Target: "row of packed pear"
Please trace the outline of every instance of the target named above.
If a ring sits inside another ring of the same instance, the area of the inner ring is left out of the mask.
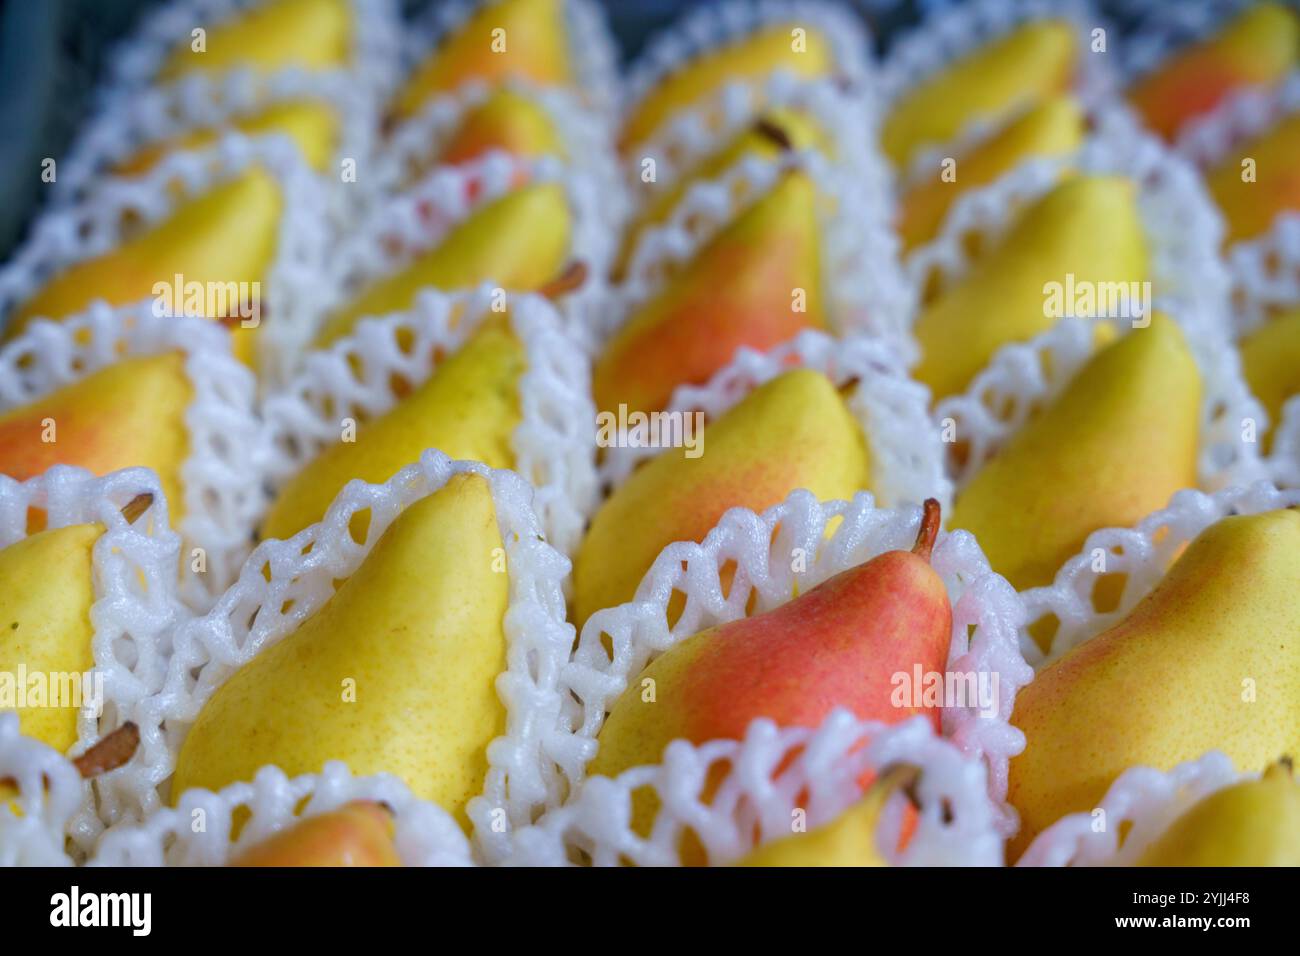
[[[107,676],[110,717],[22,724],[27,735],[74,754],[129,719],[141,742],[75,802],[21,788],[56,837],[109,861],[221,862],[283,830],[289,853],[304,788],[335,852],[368,831],[348,796],[399,808],[375,836],[410,861],[730,861],[753,849],[755,816],[771,860],[874,860],[911,799],[921,814],[902,856],[924,862],[997,862],[1059,819],[1027,858],[1061,862],[1120,849],[1115,838],[1080,839],[1070,814],[1122,799],[1126,767],[1174,765],[1220,747],[1249,772],[1294,746],[1295,726],[1262,705],[1245,721],[1171,707],[1145,738],[1134,733],[1161,692],[1132,699],[1100,678],[1065,687],[1064,654],[1126,616],[1198,532],[1226,535],[1184,578],[1258,536],[1288,534],[1287,492],[1251,480],[1295,481],[1295,447],[1282,401],[1295,389],[1285,297],[1249,269],[1284,255],[1294,15],[1262,4],[1132,81],[1124,102],[1086,11],[975,3],[921,28],[877,67],[859,27],[837,7],[708,9],[669,33],[630,75],[624,112],[612,119],[590,78],[607,66],[585,7],[553,0],[503,0],[456,20],[394,100],[384,70],[354,66],[356,83],[408,121],[375,151],[377,192],[366,195],[366,162],[327,189],[305,176],[240,175],[208,192],[227,164],[289,171],[301,157],[260,137],[268,124],[289,134],[318,172],[331,169],[331,100],[284,104],[234,123],[253,138],[191,130],[139,151],[150,125],[72,167],[141,172],[170,215],[112,249],[91,229],[80,264],[64,243],[35,241],[2,288],[21,290],[3,384],[12,434],[7,539],[24,602],[48,563],[25,550],[78,547],[86,562],[78,604],[86,612],[43,664],[27,634],[11,634],[14,665],[93,665]],[[218,24],[159,69],[298,60],[287,32],[346,59],[351,13],[376,15],[373,4],[277,0]],[[131,301],[159,275],[266,276],[266,326],[235,331],[236,353],[264,376],[261,394],[214,323],[175,320]],[[592,447],[597,409],[619,422],[620,409],[678,412],[685,448]],[[114,229],[114,215],[157,212],[120,181],[73,177],[78,209],[50,220]],[[787,844],[800,788],[776,796],[739,774],[707,786],[701,768],[743,765],[745,756],[812,789],[815,834]],[[917,672],[994,677],[988,701],[896,700],[890,676]],[[1166,309],[1095,319],[1074,293],[1148,285]],[[402,649],[344,642],[412,611],[411,630],[448,628]],[[401,708],[419,714],[380,748],[355,717],[369,700],[380,725]],[[1078,755],[1106,736],[1108,773],[1078,781]],[[51,465],[154,468],[89,482]],[[907,788],[893,772],[859,805],[866,781],[903,762],[923,771]],[[174,106],[213,88],[183,83],[148,91]],[[220,815],[215,837],[194,834],[187,807]],[[60,766],[72,792],[76,770],[29,746],[26,768]],[[359,773],[396,772],[412,790],[331,768],[337,758]],[[523,475],[452,466],[426,447]],[[1237,510],[1261,517],[1231,534],[1214,521]],[[232,815],[255,802],[264,812],[229,838]],[[1233,770],[1211,760],[1201,787],[1232,782]],[[194,273],[216,250],[253,258]],[[899,648],[878,622],[904,609]],[[827,635],[855,635],[841,658],[823,650]],[[297,71],[268,85],[299,93],[310,85]],[[1071,726],[1047,725],[1063,693]],[[620,235],[622,177],[634,211]],[[1147,643],[1159,660],[1179,630]],[[1043,308],[1051,281],[1070,302]],[[1201,660],[1206,681],[1237,682]],[[42,536],[32,510],[66,534]],[[830,749],[838,772],[805,757]],[[245,564],[252,527],[265,541]]]

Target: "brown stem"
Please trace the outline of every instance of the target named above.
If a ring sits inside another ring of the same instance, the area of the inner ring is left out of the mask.
[[[128,524],[133,522],[139,517],[152,505],[154,497],[152,493],[146,492],[138,495],[129,501],[121,510],[121,514]]]
[[[538,291],[545,297],[553,300],[561,296],[582,287],[588,276],[588,269],[585,263],[579,260],[575,260],[570,262],[560,274],[542,286]]]
[[[754,124],[754,131],[772,141],[783,151],[791,151],[794,145],[786,130],[767,118],[759,118]]]
[[[118,768],[130,760],[139,745],[140,735],[136,724],[127,722],[98,741],[79,757],[73,759],[73,763],[83,779],[90,779]],[[0,777],[0,787],[18,788],[18,783],[12,776]],[[48,787],[48,777],[44,782]]]
[[[928,562],[939,531],[941,518],[939,502],[931,497],[923,503],[923,514],[915,543],[912,552]]]

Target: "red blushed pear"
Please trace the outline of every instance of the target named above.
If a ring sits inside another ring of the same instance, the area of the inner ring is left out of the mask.
[[[1292,113],[1262,135],[1234,150],[1216,167],[1206,174],[1206,185],[1223,214],[1227,228],[1224,242],[1231,243],[1255,238],[1270,228],[1276,216],[1284,212],[1300,210],[1300,113]],[[1243,162],[1251,160],[1249,177]]]
[[[401,866],[401,861],[394,844],[394,823],[391,810],[384,804],[370,800],[356,800],[338,809],[305,819],[241,853],[228,865],[238,867],[350,867]]]
[[[1184,123],[1213,109],[1228,95],[1244,87],[1278,82],[1300,59],[1300,22],[1295,13],[1276,3],[1263,3],[1251,7],[1229,23],[1215,36],[1176,53],[1151,73],[1137,82],[1130,93],[1130,100],[1150,128],[1171,141]]]

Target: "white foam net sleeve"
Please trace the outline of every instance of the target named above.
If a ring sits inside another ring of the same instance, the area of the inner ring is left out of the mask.
[[[564,24],[569,42],[569,51],[573,74],[573,88],[588,106],[605,115],[612,115],[619,86],[618,73],[619,52],[609,28],[604,8],[594,0],[564,0]],[[403,57],[407,72],[411,72],[430,56],[444,39],[454,34],[473,14],[494,0],[447,0],[429,6],[424,13],[405,25]]]
[[[262,411],[271,457],[269,476],[273,487],[278,487],[339,438],[341,421],[347,416],[363,422],[386,413],[401,400],[394,390],[395,379],[418,385],[430,377],[444,357],[454,354],[494,310],[495,292],[487,285],[471,292],[444,293],[424,290],[413,310],[359,322],[353,334],[303,358],[302,371],[284,389],[267,396]],[[519,385],[522,419],[511,438],[517,470],[535,489],[534,506],[550,541],[564,554],[573,553],[596,499],[594,448],[595,411],[589,393],[590,369],[584,351],[569,339],[551,303],[533,294],[511,298],[510,322],[528,357]]]
[[[715,420],[761,385],[793,369],[806,368],[822,372],[838,389],[857,383],[846,402],[864,436],[873,466],[872,489],[883,505],[891,507],[935,497],[945,512],[950,507],[952,486],[944,471],[945,453],[938,428],[929,420],[929,390],[908,377],[896,354],[882,342],[859,334],[839,339],[811,329],[766,353],[744,348],[706,384],[678,386],[667,406],[667,412],[704,412],[706,422]],[[602,485],[615,487],[623,482],[640,464],[662,452],[662,448],[620,446],[606,449],[600,472]]]
[[[558,675],[573,647],[574,629],[566,620],[563,584],[571,562],[548,544],[532,505],[533,489],[515,473],[491,469],[477,462],[452,461],[440,452],[429,450],[382,485],[353,480],[340,493],[322,521],[285,540],[269,539],[260,543],[244,565],[237,581],[207,614],[178,628],[164,686],[147,703],[152,732],[163,732],[169,745],[167,758],[151,782],[161,787],[172,773],[180,743],[204,704],[227,678],[265,648],[283,639],[326,603],[338,582],[353,574],[387,528],[406,506],[442,488],[453,475],[470,472],[484,476],[490,485],[506,554],[510,592],[504,627],[507,639],[507,670],[497,678],[497,690],[507,710],[506,733],[488,745],[489,770],[483,794],[472,801],[469,810],[481,851],[490,857],[493,844],[505,838],[492,832],[497,810],[504,810],[512,827],[528,823],[548,799],[539,738],[554,723],[560,707]],[[348,527],[354,514],[368,510],[371,515],[364,542],[357,543]]]
[[[167,155],[148,174],[138,177],[104,177],[90,198],[75,204],[49,210],[36,221],[26,242],[0,272],[0,318],[8,315],[60,271],[78,262],[105,254],[142,229],[167,219],[184,200],[196,198],[254,166],[259,166],[278,182],[284,199],[275,258],[261,284],[260,306],[267,321],[258,331],[259,370],[269,381],[279,381],[321,306],[317,301],[328,233],[321,184],[302,161],[296,146],[284,136],[246,137],[232,130],[210,148],[196,151],[181,150]]]
[[[180,352],[193,394],[183,416],[188,438],[187,456],[179,468],[182,494],[179,525],[187,554],[180,575],[181,596],[196,609],[206,609],[233,580],[248,552],[254,523],[264,507],[263,483],[269,459],[264,432],[255,412],[255,380],[250,370],[231,355],[229,334],[216,322],[198,318],[155,315],[148,301],[114,310],[99,301],[84,313],[58,323],[39,319],[0,349],[0,410],[27,404],[124,359]],[[203,549],[202,572],[193,572],[192,549]]]
[[[1128,769],[1113,782],[1097,808],[1105,816],[1094,816],[1094,812],[1069,814],[1041,833],[1017,862],[1018,866],[1132,866],[1177,818],[1202,799],[1247,777],[1238,776],[1226,754],[1213,750],[1197,760],[1183,763],[1167,773],[1145,766]]]
[[[107,60],[110,76],[102,95],[105,102],[134,97],[145,87],[155,82],[161,69],[177,48],[190,42],[192,31],[200,26],[209,30],[274,0],[169,0],[143,19],[135,33],[116,48]],[[356,84],[376,98],[386,96],[396,85],[400,55],[400,17],[396,0],[349,0],[351,11],[351,54],[346,68]]]
[[[1184,546],[1206,528],[1230,514],[1251,514],[1300,505],[1300,489],[1281,489],[1263,479],[1248,486],[1233,486],[1211,494],[1188,488],[1176,493],[1166,508],[1156,511],[1131,528],[1107,528],[1090,533],[1081,551],[1062,565],[1052,584],[1020,592],[1031,623],[1052,614],[1060,622],[1046,659],[1027,635],[1021,642],[1028,658],[1038,667],[1055,660],[1079,644],[1120,622],[1157,585]],[[1122,595],[1115,609],[1101,613],[1094,605],[1093,594],[1100,574],[1126,576]],[[1097,553],[1104,554],[1104,572],[1095,571]]]
[[[0,778],[11,778],[19,791],[18,795],[0,802],[0,866],[68,866],[73,862],[64,849],[71,820],[85,812],[84,807],[91,802],[89,789],[70,760],[49,747],[20,733],[17,713],[0,713]]]
[[[1274,479],[1279,486],[1300,488],[1300,396],[1293,396],[1284,403],[1281,418],[1273,437],[1273,450],[1270,456],[1270,464],[1273,470]]]
[[[1288,115],[1300,110],[1300,70],[1290,72],[1282,82],[1270,87],[1248,87],[1229,94],[1216,108],[1205,114],[1192,118],[1179,130],[1175,145],[1178,153],[1202,169],[1215,166],[1226,158],[1234,147],[1265,133]]]
[[[88,866],[223,866],[247,849],[306,818],[329,812],[357,799],[385,802],[394,814],[396,848],[404,866],[473,866],[469,841],[451,816],[434,804],[416,798],[401,781],[390,775],[355,777],[341,761],[327,763],[321,773],[288,778],[278,767],[263,767],[251,781],[232,784],[217,792],[196,788],[182,794],[175,807],[162,807],[142,822],[112,828],[103,835]],[[242,818],[237,840],[230,836]]]
[[[711,865],[733,863],[760,844],[791,834],[795,811],[805,811],[808,830],[829,823],[862,796],[861,778],[901,763],[918,768],[916,826],[902,851],[896,850],[902,831],[901,801],[885,812],[877,836],[878,846],[895,865],[997,866],[1003,861],[997,810],[989,797],[984,766],[935,734],[923,717],[892,726],[857,719],[843,708],[831,713],[818,728],[779,728],[764,717],[751,722],[743,740],[716,740],[695,747],[683,739],[669,744],[661,764],[633,768],[614,778],[596,776],[587,780],[572,802],[543,816],[537,825],[519,833],[510,863],[520,865],[557,865],[588,861],[596,865],[672,866],[682,863],[678,849],[685,834],[695,833]],[[661,803],[649,836],[641,837],[632,826],[632,794],[653,790]],[[709,784],[722,775],[714,790]]]
[[[141,723],[140,707],[161,687],[171,649],[171,634],[176,625],[190,616],[176,595],[181,539],[168,525],[167,503],[155,474],[147,469],[132,467],[98,479],[83,469],[57,465],[41,475],[21,482],[0,474],[0,548],[27,537],[28,509],[45,510],[47,529],[98,522],[106,529],[91,548],[95,599],[91,607],[93,673],[103,677],[103,709],[98,715],[84,709],[77,716],[77,753],[129,720],[141,727],[140,747],[129,762],[84,786],[68,787],[62,780],[63,770],[50,769],[52,751],[17,735],[17,725],[0,724],[0,749],[19,769],[0,769],[0,776],[16,776],[23,792],[18,801],[34,829],[58,825],[60,851],[66,835],[83,854],[106,825],[122,819],[139,819],[150,808],[138,785],[165,750],[161,736]],[[151,507],[129,524],[121,509],[142,493],[153,495]],[[51,776],[51,794],[43,795],[33,767]],[[8,807],[0,807],[0,820],[10,816]],[[8,820],[0,825],[0,834],[14,823]]]
[[[628,684],[655,656],[702,629],[744,618],[750,600],[755,614],[775,608],[832,576],[891,549],[910,549],[919,523],[919,508],[880,509],[870,494],[862,491],[850,501],[819,502],[809,491],[800,488],[761,515],[742,508],[731,508],[701,543],[679,542],[666,546],[641,582],[634,600],[593,614],[584,626],[572,661],[565,666],[559,679],[564,701],[563,724],[547,744],[548,772],[570,794],[577,794],[597,748],[596,738],[611,705]],[[1023,734],[1009,723],[1015,693],[1033,674],[1017,647],[1017,630],[1023,620],[1024,605],[1005,579],[991,571],[973,536],[963,531],[940,534],[930,562],[945,584],[954,613],[948,668],[951,672],[989,675],[998,682],[997,715],[981,716],[975,708],[949,708],[943,715],[944,735],[968,756],[988,766],[988,792],[998,809],[998,827],[1005,835],[1015,830],[1014,811],[1005,805],[1007,761],[1023,748]],[[668,605],[678,593],[685,597],[684,609],[673,627],[668,625]],[[722,585],[723,568],[735,564],[729,593]],[[796,549],[809,558],[805,563],[790,560]],[[829,537],[826,529],[836,518],[842,519]]]

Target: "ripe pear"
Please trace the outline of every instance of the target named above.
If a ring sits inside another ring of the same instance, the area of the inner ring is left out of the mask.
[[[1002,346],[1032,338],[1050,329],[1060,316],[1048,315],[1048,283],[1064,286],[1072,273],[1076,288],[1111,289],[1111,284],[1140,282],[1148,280],[1148,252],[1133,182],[1115,175],[1070,177],[1024,210],[1000,244],[977,260],[966,275],[952,284],[922,311],[913,330],[923,353],[914,375],[929,388],[936,401],[963,390]]]
[[[1073,81],[1077,58],[1075,29],[1068,21],[1044,19],[1029,22],[990,42],[917,84],[897,99],[882,127],[881,142],[885,154],[899,167],[906,168],[921,147],[944,145],[959,137],[972,122],[981,121],[997,125],[1044,98],[1066,92]]]
[[[1294,779],[1290,759],[1284,759],[1267,767],[1260,779],[1242,782],[1208,795],[1177,819],[1161,837],[1145,850],[1138,862],[1138,866],[1191,866],[1214,867],[1237,866],[1300,866],[1300,787]]]
[[[391,810],[384,804],[370,800],[356,800],[332,811],[303,819],[269,838],[244,850],[227,865],[237,867],[387,867],[403,865],[394,843],[394,823]]]
[[[506,640],[502,625],[508,602],[508,576],[495,568],[503,544],[488,483],[478,474],[455,475],[445,487],[407,507],[386,530],[364,561],[323,607],[282,640],[265,649],[229,678],[203,707],[180,749],[171,794],[199,786],[215,790],[233,782],[252,779],[259,767],[274,763],[290,775],[320,772],[326,762],[341,759],[357,774],[393,773],[417,795],[440,805],[468,827],[464,804],[481,790],[487,769],[486,745],[504,731],[506,714],[493,683],[506,666]]]
[[[539,86],[568,86],[573,79],[563,0],[497,0],[483,4],[453,33],[447,36],[425,61],[417,67],[394,101],[393,111],[399,118],[411,115],[433,96],[450,92],[473,78],[496,84],[511,78],[529,81]]]
[[[182,356],[174,352],[121,360],[32,402],[0,413],[0,472],[21,481],[39,475],[55,464],[80,466],[100,476],[133,465],[151,468],[156,472],[175,518],[183,506],[181,468],[190,451],[186,415],[193,394]]]
[[[1235,150],[1206,176],[1207,187],[1223,214],[1227,225],[1225,242],[1230,243],[1253,238],[1267,231],[1277,216],[1284,212],[1300,210],[1300,173],[1297,169],[1296,156],[1300,154],[1300,112],[1291,114],[1259,137]],[[1248,157],[1254,161],[1254,176],[1247,182],[1241,161]]]
[[[549,155],[564,158],[567,152],[553,118],[539,101],[506,87],[494,91],[479,105],[468,111],[442,148],[438,162],[453,165],[466,163],[492,150],[500,150],[519,157],[536,158]]]
[[[1283,406],[1288,398],[1300,393],[1300,308],[1273,319],[1245,338],[1240,344],[1243,372],[1251,391],[1263,405],[1269,416],[1270,429],[1261,439],[1267,452],[1271,447],[1274,430],[1281,420]]]
[[[1116,777],[1130,766],[1145,765],[1167,770],[1212,749],[1222,750],[1241,771],[1260,771],[1279,754],[1300,750],[1300,646],[1288,638],[1300,631],[1300,511],[1285,509],[1223,518],[1197,535],[1155,588],[1116,626],[1084,642],[1044,669],[1017,694],[1012,722],[1026,734],[1027,746],[1010,764],[1008,799],[1021,815],[1022,829],[1011,845],[1011,860],[1018,856],[1038,832],[1068,813],[1092,811]]]
[[[764,351],[792,338],[804,329],[826,327],[821,289],[820,230],[815,186],[805,172],[792,171],[712,238],[646,302],[642,304],[611,339],[593,371],[593,389],[598,409],[613,411],[621,404],[648,413],[665,407],[677,385],[703,383],[729,362],[742,345]]]
[[[315,340],[320,349],[351,333],[357,321],[367,316],[380,316],[412,307],[419,292],[425,288],[453,290],[473,287],[489,279],[508,290],[535,291],[562,271],[571,247],[572,218],[564,188],[556,182],[546,182],[525,186],[488,203],[450,230],[439,245],[423,253],[398,272],[374,282],[353,301],[328,319]]]
[[[1134,329],[1096,353],[1055,400],[1033,418],[980,469],[956,498],[949,525],[974,533],[993,568],[1019,590],[1049,584],[1064,561],[1080,551],[1089,533],[1102,527],[1128,527],[1165,505],[1176,490],[1196,485],[1202,387],[1199,370],[1176,323],[1157,313],[1148,327]]]
[[[905,192],[899,200],[898,231],[905,249],[912,249],[932,239],[939,231],[951,207],[965,192],[993,182],[1029,159],[1058,157],[1070,154],[1080,146],[1085,130],[1084,116],[1078,102],[1070,96],[1051,96],[1024,112],[989,138],[956,157],[955,178],[944,178],[945,170],[939,166]]]
[[[625,152],[631,151],[653,135],[663,123],[680,111],[699,104],[728,85],[739,81],[758,82],[779,69],[805,79],[827,76],[836,69],[834,53],[830,41],[817,30],[803,23],[773,23],[731,43],[721,45],[686,63],[659,81],[633,109],[625,121],[619,147]]]
[[[938,504],[930,500],[914,551],[889,551],[841,573],[775,609],[701,631],[675,645],[650,662],[614,703],[598,736],[599,748],[590,772],[613,777],[632,767],[658,763],[668,743],[679,738],[699,744],[716,739],[742,739],[752,720],[764,716],[782,727],[816,727],[836,707],[848,708],[861,719],[895,723],[923,714],[938,730],[941,710],[917,700],[898,700],[896,674],[944,672],[952,630],[952,612],[942,579],[928,563],[938,526]]]
[[[1226,96],[1244,87],[1268,85],[1279,81],[1300,61],[1300,21],[1294,12],[1277,3],[1266,2],[1250,6],[1209,39],[1174,53],[1151,73],[1138,80],[1129,93],[1130,101],[1151,129],[1171,141],[1186,121],[1213,110]]]
[[[481,461],[493,468],[512,468],[515,461],[510,439],[521,418],[518,384],[526,363],[525,350],[507,327],[489,322],[458,351],[435,369],[433,375],[387,412],[371,422],[362,422],[354,440],[331,445],[281,488],[261,528],[262,537],[287,538],[321,518],[342,488],[353,478],[380,483],[420,456],[426,448],[438,448],[454,459]]]
[[[217,25],[205,26],[204,49],[196,49],[196,40],[188,37],[178,46],[160,72],[159,79],[166,80],[191,72],[219,72],[242,68],[269,73],[291,67],[318,70],[344,66],[349,61],[353,29],[351,6],[348,0],[270,0]]]
[[[759,512],[780,502],[795,488],[806,488],[821,500],[846,499],[870,485],[871,460],[861,432],[843,399],[828,379],[819,372],[799,368],[763,384],[704,428],[695,458],[689,448],[666,450],[644,464],[613,492],[597,512],[574,560],[574,619],[583,623],[591,613],[632,599],[641,580],[663,548],[674,541],[701,541],[729,508],[743,506]]]

